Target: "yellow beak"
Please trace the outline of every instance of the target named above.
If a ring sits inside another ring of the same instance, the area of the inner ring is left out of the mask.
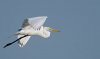
[[[55,32],[59,32],[61,31],[56,29],[50,28],[49,29],[50,31]]]

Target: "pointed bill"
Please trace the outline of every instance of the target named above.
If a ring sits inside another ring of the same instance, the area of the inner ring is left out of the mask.
[[[52,32],[59,32],[61,31],[56,29],[50,28],[48,29]]]

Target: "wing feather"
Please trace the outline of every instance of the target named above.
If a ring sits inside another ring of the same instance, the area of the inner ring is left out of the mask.
[[[27,43],[31,36],[27,36],[23,38],[18,41],[19,46],[22,47]],[[23,35],[18,35],[18,38],[25,36]]]
[[[30,25],[28,22],[28,19],[25,19],[22,25],[22,29],[23,28]]]
[[[27,26],[30,26],[36,29],[42,26],[45,22],[47,18],[47,16],[37,16],[39,17],[34,17],[25,19],[22,25],[22,29],[23,28]]]

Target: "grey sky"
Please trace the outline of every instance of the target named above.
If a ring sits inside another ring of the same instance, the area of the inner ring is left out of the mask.
[[[0,59],[100,59],[100,1],[98,0],[5,0],[0,0],[0,28]],[[48,18],[45,24],[45,26],[48,26],[56,28],[62,31],[58,33],[52,33],[50,38],[46,39],[37,36],[33,36],[26,45],[25,47],[21,48],[16,44],[16,43],[4,49],[5,48],[2,48],[6,43],[14,41],[16,38],[17,37],[7,38],[16,32],[20,27],[24,19],[28,17],[42,16],[46,16],[44,15],[48,16]]]

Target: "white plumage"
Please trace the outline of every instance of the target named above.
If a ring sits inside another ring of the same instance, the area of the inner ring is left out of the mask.
[[[45,22],[47,18],[47,16],[37,16],[39,17],[34,17],[25,19],[20,30],[16,33],[18,39],[12,42],[5,45],[4,48],[18,41],[18,45],[21,47],[23,47],[28,41],[32,35],[36,35],[46,38],[50,37],[50,33],[51,31],[54,32],[58,32],[60,31],[49,27],[44,27],[43,25]]]
[[[19,41],[18,42],[20,47],[23,47],[27,42],[29,40],[31,36],[28,36],[23,38]],[[23,35],[18,35],[18,38],[25,36]]]
[[[18,38],[19,38],[25,35],[31,35],[26,37],[25,37],[19,40],[18,42],[20,47],[23,47],[27,42],[32,35],[38,35],[42,37],[46,38],[50,36],[50,32],[45,30],[45,26],[44,28],[43,25],[47,17],[48,16],[40,16],[38,17],[28,18],[23,21],[25,22],[23,22],[21,30],[18,32],[17,31]]]

